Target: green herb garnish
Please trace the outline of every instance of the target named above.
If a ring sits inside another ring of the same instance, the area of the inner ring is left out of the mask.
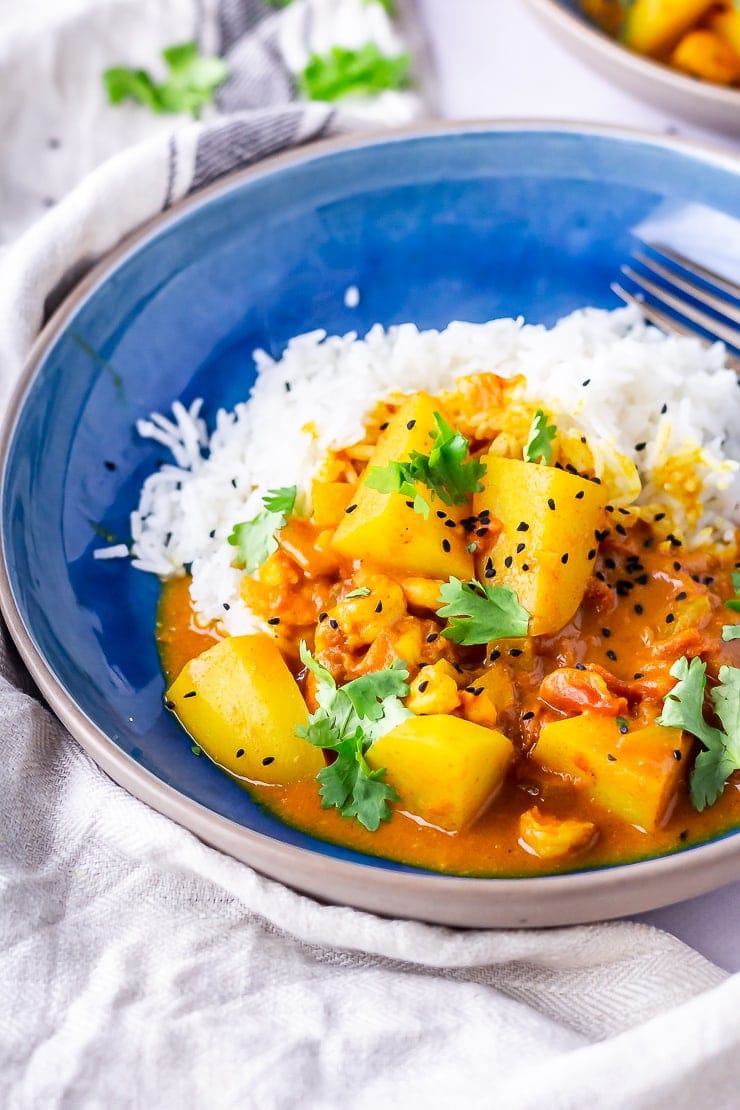
[[[197,119],[202,108],[213,101],[215,91],[229,76],[228,66],[221,58],[199,56],[197,43],[193,41],[169,47],[161,51],[168,70],[167,80],[159,85],[155,83],[147,70],[124,67],[111,67],[103,73],[103,81],[111,104],[119,104],[126,99],[138,101],[156,113],[170,113],[189,112]]]
[[[285,526],[287,517],[294,509],[297,491],[295,485],[271,490],[262,498],[265,509],[250,520],[236,524],[228,538],[228,543],[237,548],[236,565],[251,574],[273,553],[279,548],[275,533]]]
[[[703,714],[706,683],[706,664],[697,657],[690,661],[683,656],[671,668],[670,673],[678,682],[664,700],[663,713],[656,721],[660,725],[685,729],[701,741],[705,748],[697,756],[690,780],[690,792],[692,803],[699,812],[715,803],[721,794],[728,778],[734,771],[740,769],[740,669],[728,666],[721,666],[718,674],[719,684],[710,691],[712,706],[722,726],[718,728],[707,723]]]
[[[483,490],[479,479],[485,474],[486,466],[478,460],[466,460],[468,456],[468,441],[460,432],[448,425],[439,412],[433,414],[436,427],[431,433],[435,443],[427,456],[412,450],[409,460],[404,462],[393,461],[386,466],[370,468],[365,485],[382,493],[401,493],[414,502],[414,510],[426,519],[430,511],[430,504],[419,491],[419,485],[430,491],[432,499],[438,496],[445,505],[458,505],[466,503],[471,494]]]
[[[320,708],[309,716],[308,725],[296,728],[296,734],[316,746],[336,753],[336,760],[317,774],[323,808],[337,807],[343,817],[354,818],[370,831],[376,831],[382,821],[392,817],[388,802],[399,800],[396,791],[384,781],[385,769],[370,770],[365,757],[373,742],[404,720],[414,715],[399,700],[408,694],[408,672],[403,662],[397,660],[391,668],[362,676],[338,688],[330,672],[314,659],[305,644],[300,642],[300,659],[316,678],[316,698]]]
[[[534,463],[542,460],[547,466],[551,463],[553,451],[552,442],[557,432],[557,426],[548,424],[546,414],[539,408],[532,419],[527,442],[523,451],[524,461]]]
[[[406,53],[393,57],[384,56],[374,42],[368,42],[358,50],[347,49],[335,46],[325,55],[313,54],[304,70],[297,78],[298,87],[303,95],[310,100],[335,101],[346,96],[370,96],[386,90],[398,90],[410,86],[409,70],[410,58]]]
[[[740,612],[740,572],[732,572],[731,576],[736,596],[725,603],[725,607],[734,612]],[[723,641],[728,642],[736,639],[740,639],[740,625],[725,625],[722,630],[722,637]]]
[[[445,604],[438,611],[438,616],[448,619],[448,627],[441,632],[444,637],[464,646],[484,644],[497,639],[527,636],[530,614],[519,603],[516,592],[508,586],[486,586],[474,579],[466,583],[452,576],[440,590],[440,600]]]
[[[625,717],[621,716],[617,716],[615,722],[621,733],[626,734],[629,729],[629,722]]]
[[[346,599],[363,598],[368,596],[371,594],[371,590],[367,587],[359,587],[351,591],[346,595]]]

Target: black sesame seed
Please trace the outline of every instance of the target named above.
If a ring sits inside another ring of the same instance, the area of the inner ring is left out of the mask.
[[[262,766],[268,766],[275,761],[275,756],[267,756],[262,759]]]
[[[618,511],[622,515],[626,516],[630,515],[630,511],[624,507],[620,507]]]
[[[475,533],[479,538],[485,537],[488,532],[488,527],[481,527],[476,530]]]
[[[213,539],[214,538],[216,533],[215,530],[211,530],[209,533],[209,538]]]
[[[671,613],[668,613],[665,618],[667,624],[673,623],[675,620],[675,614]]]
[[[614,559],[608,556],[605,560],[605,564],[608,569],[615,570],[616,568],[616,563]]]
[[[246,751],[242,748],[241,748],[236,751],[236,758],[240,758],[244,756],[245,752]]]
[[[597,553],[595,549],[590,549],[588,553],[587,558],[589,561],[594,559],[595,558]]]
[[[229,611],[230,609],[230,604],[226,602],[223,603],[223,608],[225,611]]]
[[[714,582],[714,577],[710,576],[706,576],[704,579],[704,584],[708,586],[711,586]]]
[[[548,499],[547,503],[549,508],[553,511],[557,508],[555,502],[553,498],[548,498]]]
[[[673,562],[673,567],[674,571],[679,572],[681,569],[681,563],[677,561]]]
[[[590,378],[583,381],[582,384],[583,387],[587,387],[590,383],[591,379]]]
[[[668,411],[668,407],[667,403],[664,403],[661,408],[660,413],[661,415],[665,415]]]
[[[388,428],[389,424],[388,420],[379,426],[379,431],[384,431]]]
[[[585,665],[581,662],[577,662],[575,665],[575,669],[579,670],[580,671],[584,671],[587,669]]]
[[[601,629],[601,631],[602,635],[608,639],[611,635],[611,630],[605,627]]]
[[[511,567],[513,563],[513,557],[510,555],[505,558],[504,563],[504,564],[507,569]]]
[[[421,694],[427,689],[428,685],[428,680],[425,679],[418,684],[418,690]]]
[[[616,652],[615,652],[611,649],[606,652],[606,656],[612,661],[616,661],[618,657]]]
[[[579,500],[584,498],[585,494],[585,490],[580,490],[575,494],[575,498]]]
[[[676,761],[681,761],[682,757],[682,753],[680,749],[674,749],[673,752],[673,756]]]
[[[627,532],[623,525],[617,522],[615,529],[620,536],[626,536]]]
[[[645,441],[635,444],[634,450],[638,452],[644,451],[647,445]]]
[[[607,754],[607,760],[612,762],[617,761],[615,756],[612,754]]]
[[[606,578],[602,571],[598,571],[596,572],[595,573],[595,577],[604,584],[606,582]]]
[[[600,485],[601,485],[601,480],[598,476],[594,476],[589,479],[589,480],[595,484]]]
[[[564,553],[561,557],[561,562],[564,566],[568,563],[569,559],[569,555],[568,553]]]
[[[684,591],[680,591],[676,596],[676,601],[682,601],[686,599],[688,594]]]
[[[688,830],[682,830],[679,834],[679,838],[678,838],[681,842],[685,842],[688,838]],[[738,378],[738,382],[740,385],[740,378]]]
[[[412,500],[406,500],[405,505],[406,503],[406,506],[412,509],[414,508],[414,501]]]
[[[196,691],[189,691],[184,694],[183,697],[187,699],[187,698],[191,698],[196,696]]]
[[[529,524],[523,521],[517,525],[517,531],[521,532],[525,532],[529,530]]]
[[[513,657],[520,657],[523,653],[523,649],[514,648],[509,650],[509,655]]]
[[[339,628],[339,624],[337,620],[333,618],[329,618],[329,623],[330,627],[334,630],[336,630]]]
[[[236,478],[232,478],[231,480],[231,484],[234,489],[236,489],[238,484]]]
[[[358,507],[356,503],[354,503],[346,507],[345,512],[346,514],[350,514],[355,511],[357,507]]]
[[[522,720],[526,721],[533,719],[535,715],[533,711],[528,711],[522,715]]]
[[[455,521],[449,518],[444,521],[446,527],[453,528],[457,526]]]
[[[492,566],[486,566],[484,573],[485,577],[490,579],[495,577],[497,573],[496,569]]]
[[[268,619],[267,623],[270,625],[274,626],[279,624],[280,622],[280,618],[278,617],[272,617]]]
[[[642,672],[635,672],[633,676],[634,680],[639,680],[643,678],[644,676]]]
[[[644,611],[644,609],[642,605],[638,603],[634,605],[634,610],[638,615],[642,615]]]
[[[327,619],[328,615],[328,613],[324,611],[323,611],[319,614],[318,619],[319,623],[321,623]]]
[[[383,610],[383,605],[382,600],[379,600],[376,606],[374,611],[377,613],[381,613]]]
[[[605,529],[603,530],[595,530],[594,535],[597,542],[601,542],[609,536],[610,529]]]
[[[451,545],[449,541],[445,537],[442,541],[441,546],[446,553],[449,553],[451,549]]]
[[[648,537],[643,543],[643,548],[648,549],[654,546],[655,540],[653,537]]]
[[[289,393],[291,392],[291,384],[288,380],[284,381],[284,387],[286,392]]]
[[[517,554],[521,554],[525,549],[526,545],[524,543],[520,543],[517,545],[516,552]]]
[[[408,430],[412,430],[416,423],[416,419],[411,419],[413,420],[408,421],[406,426]]]
[[[490,654],[489,658],[490,662],[496,662],[500,657],[501,653],[498,649],[493,649]]]
[[[438,510],[437,509],[436,514],[439,519],[444,519],[448,516],[444,510]]]
[[[635,582],[640,585],[646,585],[649,580],[649,576],[645,573],[639,575],[635,577]]]
[[[525,572],[529,571],[529,564],[525,563],[523,563],[521,569]]]
[[[440,633],[434,632],[429,634],[426,638],[426,643],[432,643],[438,639]]]
[[[175,708],[175,702],[170,700],[165,700],[164,704],[165,704],[166,709],[171,710]]]
[[[665,512],[660,512],[656,514],[655,513],[654,520],[655,522],[659,522],[665,518],[666,514]]]

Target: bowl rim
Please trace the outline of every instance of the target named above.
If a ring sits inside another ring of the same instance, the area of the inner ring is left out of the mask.
[[[542,16],[573,37],[579,39],[583,45],[596,49],[606,58],[617,61],[643,78],[652,78],[679,93],[687,94],[692,93],[709,105],[718,104],[740,110],[740,88],[719,85],[696,78],[633,51],[588,21],[584,12],[582,19],[557,0],[528,0],[529,5]]]
[[[389,916],[467,927],[533,927],[572,924],[627,915],[688,898],[740,879],[740,834],[732,831],[710,841],[655,858],[588,870],[521,878],[469,877],[424,871],[397,871],[377,866],[375,856],[352,862],[280,841],[226,818],[168,785],[126,753],[83,712],[47,663],[15,603],[4,538],[0,544],[0,609],[22,659],[49,706],[98,766],[130,794],[180,825],[206,843],[301,892],[323,900]],[[296,165],[350,150],[438,136],[532,132],[564,133],[647,144],[670,149],[740,175],[740,158],[721,146],[637,129],[573,121],[499,119],[462,122],[432,121],[393,130],[376,130],[325,140],[286,151],[230,173],[152,217],[103,255],[55,309],[31,347],[0,427],[0,497],[3,490],[17,423],[45,356],[76,310],[123,262],[172,221],[241,185]],[[669,889],[678,872],[683,877],[680,891]]]

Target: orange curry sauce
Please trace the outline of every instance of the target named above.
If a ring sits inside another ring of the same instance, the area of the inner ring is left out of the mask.
[[[572,620],[556,634],[463,648],[440,635],[445,626],[418,586],[386,567],[354,565],[329,554],[320,529],[311,521],[292,520],[278,537],[281,546],[253,578],[243,578],[243,598],[258,616],[280,620],[270,627],[312,710],[316,708],[310,678],[298,662],[298,641],[303,638],[340,684],[403,657],[412,683],[438,660],[447,660],[456,673],[460,702],[452,712],[475,720],[477,691],[492,659],[514,689],[513,702],[497,715],[495,726],[513,741],[518,755],[495,802],[472,826],[453,835],[404,813],[402,802],[395,805],[392,818],[373,833],[332,809],[323,809],[315,780],[287,787],[250,786],[253,797],[287,823],[329,841],[420,867],[468,875],[533,875],[612,864],[668,853],[740,826],[740,774],[733,775],[717,804],[698,814],[688,800],[688,778],[694,756],[685,759],[676,792],[659,827],[647,832],[595,805],[566,778],[541,771],[528,756],[543,725],[588,711],[612,716],[617,753],[621,730],[652,725],[675,681],[668,672],[679,657],[702,657],[711,687],[721,665],[740,666],[740,640],[723,642],[722,627],[736,619],[723,604],[735,594],[731,578],[735,553],[689,551],[652,521],[637,520],[626,511],[607,506],[611,527],[604,530],[583,600]],[[158,616],[157,637],[165,676],[171,681],[186,663],[219,638],[216,631],[197,628],[185,577],[164,584]],[[599,830],[589,847],[562,859],[541,859],[520,840],[520,816],[535,805],[549,816],[593,821]],[[358,645],[344,626],[326,615],[360,580],[403,599],[403,607],[374,632],[372,641]],[[330,481],[346,480],[349,495],[393,406],[380,408],[368,426],[368,440],[331,459]],[[466,427],[473,452],[489,445]]]

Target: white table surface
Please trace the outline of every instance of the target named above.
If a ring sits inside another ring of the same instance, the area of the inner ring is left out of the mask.
[[[740,151],[740,144],[720,135],[707,132],[632,98],[566,52],[540,25],[524,0],[417,0],[420,16],[429,41],[437,75],[439,109],[446,118],[525,118],[577,120],[637,127],[654,131],[671,131]],[[740,972],[740,882],[716,892],[638,917],[672,933],[727,970]]]

